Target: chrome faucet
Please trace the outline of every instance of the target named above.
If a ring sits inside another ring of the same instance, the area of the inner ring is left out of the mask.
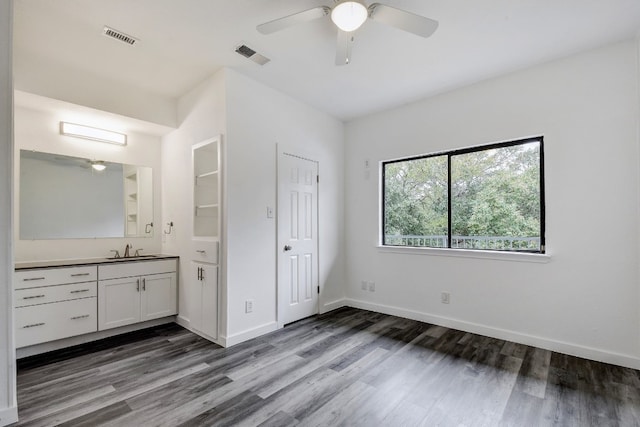
[[[129,250],[132,248],[132,245],[128,244],[125,246],[125,250],[123,256],[125,258],[131,257],[130,256]]]

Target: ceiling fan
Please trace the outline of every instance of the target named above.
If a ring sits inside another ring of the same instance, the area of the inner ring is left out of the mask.
[[[257,30],[263,34],[270,34],[287,28],[297,24],[314,20],[330,15],[332,21],[338,29],[336,61],[336,65],[346,65],[350,63],[351,51],[354,40],[354,33],[368,18],[382,23],[426,38],[432,35],[438,27],[438,22],[416,14],[379,3],[373,3],[367,7],[363,0],[334,0],[336,4],[332,7],[328,6],[320,6],[280,18],[257,26]]]

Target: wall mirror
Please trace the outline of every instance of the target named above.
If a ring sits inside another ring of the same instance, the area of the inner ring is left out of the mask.
[[[153,237],[153,193],[152,168],[25,150],[20,150],[20,172],[19,233],[22,240],[64,239],[69,238],[104,238]]]

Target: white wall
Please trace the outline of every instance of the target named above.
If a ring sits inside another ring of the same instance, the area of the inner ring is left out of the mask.
[[[107,111],[153,123],[171,127],[176,127],[176,105],[175,100],[147,92],[137,87],[123,85],[121,82],[113,81],[89,74],[83,70],[74,69],[63,64],[49,61],[45,64],[17,50],[14,63],[16,80],[15,89],[30,93],[36,93],[43,96],[75,104],[87,106],[102,111]],[[42,70],[46,70],[46,78],[43,78]]]
[[[40,110],[16,106],[14,110],[15,118],[15,151],[14,156],[15,176],[19,177],[20,149],[25,149],[144,166],[153,167],[155,227],[153,237],[149,238],[54,239],[50,240],[19,240],[19,203],[15,203],[15,261],[44,260],[99,257],[110,256],[110,250],[117,249],[122,253],[126,244],[130,243],[135,248],[143,248],[145,253],[157,253],[161,251],[161,229],[159,225],[161,218],[161,140],[159,136],[137,132],[128,132],[128,144],[124,147],[60,135],[59,130],[59,120],[77,122],[74,111],[67,109],[65,103],[60,103],[60,109]],[[93,111],[93,123],[86,124],[100,127],[101,112]],[[19,180],[15,179],[16,201],[20,197]],[[105,123],[112,119],[112,114],[104,113]],[[55,101],[44,98],[43,102],[51,103]]]
[[[398,314],[592,358],[640,368],[640,331],[638,279],[639,207],[638,79],[636,43],[632,41],[605,47],[501,77],[349,123],[346,128],[346,211],[347,283],[349,304]],[[518,138],[544,134],[545,148],[547,250],[552,260],[541,264],[527,262],[388,253],[377,249],[379,212],[377,161]],[[360,290],[361,280],[376,281],[376,293]],[[363,163],[366,158],[373,163],[371,179],[365,179]],[[451,305],[440,304],[440,291],[451,292]]]
[[[0,5],[0,426],[7,425],[17,420],[16,385],[15,372],[16,372],[13,324],[12,295],[13,259],[12,224],[13,138],[12,121],[13,96],[12,79],[12,31],[11,27],[13,1],[2,1]]]
[[[180,255],[179,318],[182,323],[188,326],[193,312],[193,306],[199,303],[199,296],[186,276],[190,270],[190,264],[192,256],[193,205],[192,194],[193,190],[192,163],[192,145],[221,134],[226,134],[225,77],[225,70],[221,70],[178,100],[178,129],[166,135],[162,140],[162,156],[163,172],[162,181],[163,203],[162,209],[163,215],[162,227],[167,228],[166,223],[174,222],[173,233],[163,236],[163,252]],[[226,313],[224,292],[221,300],[220,330],[226,330]]]
[[[227,150],[227,233],[228,339],[231,343],[241,341],[275,326],[276,318],[276,219],[266,217],[267,205],[276,209],[276,144],[281,144],[292,152],[306,155],[319,162],[320,183],[319,188],[319,275],[321,290],[320,300],[321,312],[331,303],[344,297],[344,191],[344,127],[341,122],[264,85],[231,70],[227,70],[227,121],[228,125]],[[254,300],[253,313],[245,313],[245,302],[249,299]]]
[[[163,201],[164,222],[173,221],[175,225],[174,233],[165,237],[163,250],[181,255],[181,270],[187,272],[191,258],[192,208],[191,145],[222,133],[226,162],[223,173],[227,191],[224,195],[222,249],[223,274],[220,285],[222,289],[220,341],[229,345],[275,329],[276,323],[276,221],[266,217],[266,206],[276,207],[276,143],[282,143],[293,149],[298,148],[320,160],[321,185],[320,190],[320,278],[323,289],[322,303],[342,299],[344,278],[343,251],[343,125],[338,121],[291,98],[228,69],[223,69],[179,100],[179,128],[163,138]],[[187,324],[197,300],[183,274],[181,278],[179,309],[181,322]],[[253,312],[245,315],[244,302],[248,299],[254,300]]]

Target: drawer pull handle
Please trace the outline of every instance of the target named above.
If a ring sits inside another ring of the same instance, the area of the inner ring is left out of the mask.
[[[71,317],[71,320],[76,320],[81,319],[88,318],[91,316],[88,314],[84,314],[86,315],[83,315]]]
[[[71,274],[71,278],[72,277],[89,276],[91,274],[89,273],[79,273],[75,274]]]
[[[146,291],[146,280],[144,277],[142,280],[142,285],[143,287],[142,286],[143,291]]]
[[[31,299],[42,298],[46,296],[44,295],[34,295],[36,296],[30,296],[24,297],[22,298],[26,300]]]
[[[140,279],[137,279],[136,282],[136,291],[139,292],[140,292]]]
[[[196,252],[201,254],[205,254],[207,252],[204,250],[196,250]]]
[[[39,323],[31,324],[23,326],[23,328],[31,328],[45,325],[45,323],[43,322],[41,323]]]
[[[46,278],[44,277],[37,277],[33,278],[26,278],[22,280],[24,281],[32,281],[43,280]]]
[[[76,293],[81,293],[90,291],[90,289],[82,289],[80,290],[74,290],[69,292],[73,294]]]

